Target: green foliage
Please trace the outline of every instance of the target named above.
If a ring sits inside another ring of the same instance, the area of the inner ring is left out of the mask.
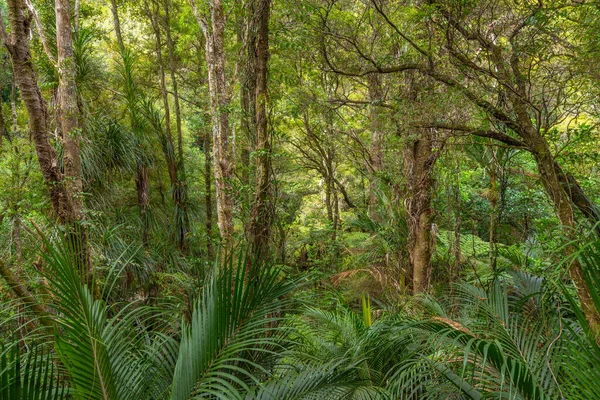
[[[0,399],[13,400],[62,400],[68,398],[69,390],[59,378],[59,370],[54,364],[53,355],[44,349],[45,345],[37,343],[24,343],[18,340],[14,340],[9,347],[2,347],[0,354]],[[27,346],[26,354],[21,354],[21,346]]]

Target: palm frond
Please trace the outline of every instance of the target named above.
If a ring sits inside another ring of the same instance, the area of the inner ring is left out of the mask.
[[[55,366],[52,353],[45,350],[43,344],[31,343],[26,346],[29,350],[22,356],[19,346],[24,343],[13,341],[10,346],[2,348],[0,355],[0,399],[9,400],[59,400],[66,399],[69,392],[64,382],[60,379],[58,370]]]
[[[223,399],[242,399],[249,390],[251,382],[258,382],[259,376],[267,373],[256,361],[257,357],[270,353],[282,346],[281,337],[276,326],[279,319],[277,315],[285,303],[283,297],[294,287],[294,283],[280,280],[280,269],[264,264],[249,266],[244,257],[240,256],[236,266],[232,260],[224,270],[216,272],[203,291],[194,309],[190,324],[184,324],[183,334],[173,380],[173,388],[171,396],[173,400],[208,397]]]

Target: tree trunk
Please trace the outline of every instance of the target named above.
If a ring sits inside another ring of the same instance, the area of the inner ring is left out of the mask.
[[[71,244],[80,270],[85,272],[90,280],[93,272],[89,251],[85,226],[81,224],[83,217],[83,176],[81,162],[80,140],[81,130],[79,122],[79,112],[76,82],[76,68],[74,56],[71,20],[70,13],[70,0],[55,0],[56,22],[56,36],[58,72],[59,78],[58,92],[59,114],[59,124],[61,129],[64,153],[63,158],[66,191],[71,203],[71,209],[67,217],[67,222],[74,225],[69,235]]]
[[[377,213],[378,196],[376,192],[378,184],[377,179],[377,174],[383,170],[383,124],[381,112],[378,102],[383,101],[383,92],[381,82],[381,76],[377,74],[371,74],[367,76],[369,100],[371,102],[370,113],[370,130],[371,138],[370,153],[368,169],[370,174],[369,183],[368,212],[372,221],[380,221],[380,217]]]
[[[251,216],[250,232],[253,252],[257,257],[263,257],[269,254],[269,244],[273,214],[270,196],[272,195],[270,174],[271,170],[271,146],[268,128],[267,111],[267,90],[268,56],[269,45],[268,41],[270,8],[270,0],[257,0],[255,8],[256,44],[256,83],[255,87],[256,129],[256,161],[257,165],[255,195]]]
[[[11,57],[15,79],[20,91],[29,116],[29,126],[36,150],[37,157],[44,180],[50,192],[50,196],[53,208],[62,223],[67,221],[72,209],[66,190],[56,153],[49,140],[48,116],[46,103],[37,84],[37,78],[32,61],[28,42],[31,19],[25,16],[26,5],[22,0],[7,0],[9,20],[11,29],[10,39],[3,41]]]
[[[154,31],[156,42],[157,61],[159,69],[159,79],[165,119],[165,137],[161,139],[164,154],[167,165],[171,190],[171,195],[173,200],[175,212],[174,211],[175,241],[180,251],[185,252],[189,251],[188,231],[189,233],[189,219],[185,202],[186,193],[182,183],[179,179],[181,175],[179,169],[182,165],[177,160],[171,126],[170,108],[167,89],[162,51],[162,43],[161,32],[159,22],[158,9],[150,10],[146,3],[148,14]],[[174,67],[173,51],[171,42],[169,49],[172,64],[171,67]],[[181,130],[181,121],[179,116],[178,118],[177,125],[179,137]],[[177,110],[179,109],[178,96],[177,98]],[[172,77],[174,80],[174,71],[171,71]],[[182,146],[181,141],[181,137],[178,144]],[[179,153],[182,157],[182,148]]]
[[[211,181],[213,173],[212,172],[211,147],[211,135],[208,131],[203,138],[199,138],[202,142],[202,147],[204,151],[205,161],[204,179],[205,181],[205,208],[206,216],[205,225],[207,241],[206,245],[207,249],[207,256],[209,260],[214,260],[213,237],[213,216],[212,193]]]
[[[225,73],[225,14],[222,0],[215,0],[210,3],[210,26],[199,13],[195,4],[194,0],[191,0],[195,15],[205,37],[205,49],[207,63],[213,137],[213,153],[217,211],[217,220],[225,254],[232,245],[234,229],[233,212],[233,196],[232,183],[234,168],[234,164],[230,134],[229,110],[230,98]]]
[[[116,0],[110,0],[111,4],[110,3],[110,8],[113,18],[113,24],[117,41],[118,46],[121,53],[125,51],[125,47],[122,35]]]
[[[238,30],[238,42],[246,49],[240,76],[240,97],[241,115],[240,128],[244,142],[241,152],[241,178],[243,187],[250,188],[254,183],[256,185],[253,167],[251,163],[250,156],[256,149],[257,142],[256,121],[256,103],[257,63],[256,40],[257,35],[256,28],[256,0],[253,0],[248,2],[240,19],[239,25],[244,28]],[[251,209],[253,203],[252,193],[244,191],[242,201],[250,205]],[[252,220],[251,211],[246,229],[249,243],[252,243],[252,235],[251,230]]]
[[[1,100],[0,103],[0,148],[2,147],[4,139],[9,137],[8,128],[7,130],[6,124],[3,113],[2,104]]]
[[[25,15],[26,6],[23,0],[8,0],[7,5],[11,30],[9,38],[2,23],[2,38],[12,60],[14,76],[29,116],[29,125],[42,175],[50,193],[51,203],[60,223],[69,227],[69,240],[74,247],[75,260],[84,276],[91,272],[91,266],[84,226],[79,223],[82,218],[82,180],[78,134],[80,133],[77,118],[77,97],[75,83],[75,73],[68,1],[56,0],[57,22],[57,46],[59,57],[59,86],[60,124],[63,135],[65,175],[61,172],[58,156],[49,140],[49,130],[47,106],[39,88],[28,42],[31,20],[31,15]]]
[[[432,217],[431,202],[434,181],[433,176],[433,166],[437,157],[433,151],[431,134],[431,129],[422,129],[415,138],[407,141],[404,148],[404,174],[406,181],[406,197],[404,203],[409,234],[408,239],[408,249],[410,265],[409,280],[412,284],[413,293],[417,294],[427,290],[431,256],[431,245],[432,241],[431,232]]]
[[[492,271],[496,271],[497,264],[496,243],[496,229],[498,213],[497,208],[497,204],[499,196],[498,194],[497,171],[498,166],[495,154],[493,154],[494,149],[489,149],[493,153],[490,163],[490,187],[488,197],[490,203],[490,207],[489,238],[489,255],[490,267]]]
[[[148,250],[149,244],[150,217],[149,212],[150,205],[149,202],[149,175],[147,165],[142,162],[138,162],[136,172],[136,177],[135,181],[139,207],[140,211],[140,216],[142,220],[142,243],[145,250]]]
[[[555,160],[546,140],[533,125],[527,111],[526,104],[521,100],[526,98],[524,85],[520,85],[518,93],[513,93],[509,96],[517,117],[520,130],[519,135],[527,145],[536,162],[542,183],[553,205],[559,220],[568,238],[575,239],[576,231],[575,216],[573,206],[578,204],[573,200],[573,195],[569,190],[574,180],[563,172]],[[575,259],[568,270],[575,285],[578,297],[581,303],[584,312],[598,343],[600,343],[600,312],[595,308],[590,289],[583,278],[582,265]],[[570,245],[566,249],[568,257],[576,250]]]
[[[132,129],[138,140],[138,146],[139,155],[136,162],[136,175],[135,180],[139,211],[142,222],[141,238],[143,247],[146,253],[149,249],[150,217],[149,213],[150,207],[149,195],[150,187],[148,167],[144,155],[144,150],[140,142],[142,134],[141,129],[138,122],[139,120],[137,105],[137,93],[133,82],[125,82],[125,95]],[[111,11],[113,18],[113,24],[121,58],[125,66],[127,62],[126,57],[128,57],[122,35],[120,22],[116,0],[111,0]],[[133,81],[133,76],[129,75],[126,79]]]
[[[190,223],[188,211],[188,198],[183,149],[182,126],[178,87],[176,76],[176,67],[174,46],[169,23],[170,19],[169,0],[164,0],[165,18],[165,26],[169,59],[169,64],[171,83],[173,91],[174,109],[176,121],[177,139],[177,186],[173,188],[174,192],[173,196],[176,201],[177,239],[177,243],[180,250],[185,253],[189,251],[189,241]]]

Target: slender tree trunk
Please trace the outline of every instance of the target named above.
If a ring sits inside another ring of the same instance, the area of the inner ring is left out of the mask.
[[[80,9],[80,0],[75,0],[74,15],[74,28],[75,32],[78,32],[79,31],[80,23],[79,25]]]
[[[136,172],[136,177],[135,181],[138,200],[138,204],[140,209],[140,216],[142,220],[142,242],[144,249],[148,250],[149,244],[150,217],[149,212],[149,174],[147,165],[142,162],[138,162]]]
[[[170,19],[169,0],[164,0],[165,18],[165,27],[169,60],[169,64],[171,83],[173,91],[174,107],[177,135],[177,162],[176,166],[177,176],[177,184],[173,189],[176,208],[177,230],[177,243],[180,250],[185,253],[189,251],[189,241],[190,223],[188,211],[188,198],[183,149],[183,144],[181,114],[177,81],[176,76],[176,67],[174,46],[169,23]]]
[[[121,53],[125,52],[125,47],[124,42],[122,36],[120,21],[118,13],[118,9],[117,5],[116,0],[110,0],[110,8],[113,18],[113,26],[114,28],[118,46]]]
[[[454,209],[453,214],[454,212],[454,264],[453,273],[450,278],[452,283],[460,277],[461,257],[462,254],[461,249],[461,233],[462,221],[461,210],[460,187],[460,182],[457,178],[455,184],[453,187]],[[457,161],[457,165],[454,176],[459,176],[461,168],[460,165],[460,157]]]
[[[2,147],[4,139],[9,137],[8,129],[4,118],[2,106],[2,102],[0,100],[0,148]]]
[[[490,211],[489,236],[489,253],[490,267],[492,271],[496,271],[497,262],[496,249],[496,241],[497,209],[498,196],[497,167],[497,161],[494,154],[490,162],[490,188],[488,196],[491,210]],[[495,150],[491,149],[492,153]]]
[[[222,0],[215,0],[210,3],[210,24],[200,15],[195,4],[194,0],[191,0],[195,15],[205,37],[206,57],[208,68],[208,77],[211,111],[213,138],[213,152],[217,213],[217,221],[223,244],[223,250],[225,254],[232,245],[234,229],[233,212],[233,196],[232,183],[234,167],[229,116],[230,97],[225,74],[225,14]]]
[[[138,203],[142,225],[141,239],[145,251],[149,251],[150,215],[150,200],[149,196],[150,192],[150,187],[148,167],[145,161],[144,151],[140,138],[142,134],[140,127],[138,124],[137,95],[135,88],[131,83],[125,82],[125,88],[128,110],[132,129],[138,140],[138,147],[139,155],[136,162],[136,176],[135,180]],[[126,57],[128,57],[122,35],[120,22],[116,0],[111,0],[110,8],[113,18],[113,25],[121,58],[124,64],[127,62]],[[129,76],[125,79],[133,80],[133,76]]]
[[[20,267],[22,263],[22,248],[21,225],[21,217],[17,208],[13,217],[13,223],[12,232],[13,240],[15,251],[15,256],[17,264]]]
[[[79,138],[81,134],[79,122],[79,111],[77,105],[76,70],[73,50],[72,31],[70,20],[70,0],[55,0],[56,20],[59,82],[58,91],[59,109],[64,151],[64,166],[67,190],[72,200],[75,215],[73,216],[74,220],[80,220],[83,204],[83,184]]]
[[[11,84],[11,110],[13,129],[13,134],[15,135],[17,134],[18,126],[18,122],[16,106],[16,86],[17,84],[15,78],[13,77]]]
[[[260,257],[268,255],[269,251],[269,244],[272,226],[273,214],[271,199],[272,194],[271,185],[271,144],[269,135],[267,115],[267,85],[268,65],[270,0],[256,0],[255,12],[256,40],[256,83],[255,87],[256,129],[256,160],[257,166],[255,195],[251,218],[250,230],[254,254]]]
[[[204,179],[205,181],[205,202],[206,216],[205,225],[207,241],[207,256],[209,260],[214,260],[213,237],[213,216],[212,187],[211,182],[213,174],[212,170],[211,149],[211,134],[207,132],[202,141],[202,148],[204,149],[205,163]]]
[[[56,24],[56,39],[59,82],[58,89],[59,117],[64,151],[63,158],[67,195],[70,199],[71,209],[68,218],[68,222],[73,225],[70,235],[73,248],[80,270],[85,272],[90,280],[93,273],[85,226],[80,223],[83,219],[83,175],[81,161],[80,141],[81,131],[79,120],[79,112],[76,82],[76,70],[73,46],[70,0],[55,0]]]
[[[163,143],[163,150],[167,164],[169,175],[171,190],[171,194],[174,204],[175,240],[179,249],[183,252],[187,252],[189,248],[188,234],[189,230],[189,219],[187,213],[184,184],[180,181],[181,171],[178,169],[183,165],[177,161],[171,125],[171,119],[170,110],[162,50],[162,40],[159,22],[158,9],[152,10],[148,6],[148,12],[154,32],[156,41],[157,62],[159,69],[159,79],[165,118],[165,133],[166,137],[162,139]],[[171,41],[169,48],[172,66],[174,69],[174,55]],[[178,136],[180,136],[181,128],[180,115],[177,119]],[[179,110],[178,95],[177,97],[177,110]],[[181,158],[183,152],[182,147],[179,153]],[[178,137],[180,146],[182,146],[181,142],[181,138]],[[171,71],[173,80],[175,71]],[[170,37],[170,32],[167,27],[168,36]]]
[[[257,61],[256,42],[257,38],[256,23],[256,0],[250,0],[244,9],[238,25],[244,28],[238,30],[238,42],[246,49],[241,69],[240,80],[240,97],[241,115],[240,128],[244,142],[241,152],[241,177],[243,186],[249,188],[255,183],[253,166],[250,159],[250,154],[256,150],[257,143],[256,108]],[[252,222],[251,209],[246,228],[249,243],[252,243],[252,237],[251,228]],[[253,200],[251,192],[244,192],[244,199],[252,209]]]
[[[377,103],[383,101],[383,92],[381,82],[381,76],[377,74],[371,74],[367,76],[369,100],[371,102],[370,113],[370,132],[371,136],[370,155],[370,162],[368,166],[368,170],[370,174],[369,183],[368,211],[371,220],[379,221],[380,217],[377,213],[378,196],[376,192],[377,188],[377,174],[383,170],[383,122],[380,108]]]

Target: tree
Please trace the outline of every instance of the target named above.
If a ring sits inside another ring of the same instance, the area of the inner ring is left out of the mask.
[[[3,42],[11,57],[15,79],[28,112],[30,132],[35,144],[39,165],[50,195],[53,208],[60,222],[72,228],[72,242],[74,247],[79,249],[78,264],[81,271],[86,274],[91,273],[91,263],[88,252],[85,228],[81,225],[82,189],[79,145],[78,140],[76,105],[73,101],[76,91],[74,84],[71,29],[69,16],[65,16],[65,4],[57,1],[57,20],[61,29],[57,29],[57,45],[59,49],[59,66],[61,87],[60,102],[63,111],[61,115],[63,132],[62,138],[65,151],[65,174],[61,170],[58,156],[49,139],[50,126],[46,101],[43,97],[39,87],[29,46],[29,30],[33,16],[22,0],[7,0],[9,22],[11,30],[10,37],[0,17],[0,32]],[[71,12],[68,7],[66,13]]]
[[[209,5],[209,19],[201,14],[194,0],[190,0],[197,21],[203,33],[205,41],[205,53],[208,70],[208,79],[211,109],[213,140],[213,152],[217,213],[217,220],[224,250],[232,245],[234,231],[232,182],[234,169],[234,164],[230,133],[230,119],[229,115],[230,99],[230,89],[226,79],[225,26],[225,12],[223,2],[219,0],[212,1]]]
[[[271,142],[267,114],[267,91],[268,59],[269,43],[268,39],[269,33],[270,0],[256,0],[255,8],[254,23],[256,31],[256,47],[248,50],[256,53],[256,79],[254,99],[256,114],[256,147],[255,151],[257,167],[257,173],[255,191],[255,196],[252,208],[250,225],[249,229],[253,251],[258,257],[263,257],[269,254],[269,244],[273,213],[273,209],[270,196],[273,194],[271,176]]]

